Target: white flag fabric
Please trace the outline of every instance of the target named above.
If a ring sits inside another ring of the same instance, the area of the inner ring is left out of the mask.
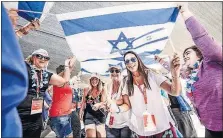
[[[45,19],[46,15],[52,7],[54,4],[54,2],[35,1],[18,1],[13,2],[9,1],[11,2],[3,2],[4,5],[6,9],[10,10],[12,8],[20,10],[26,10],[24,11],[19,11],[18,14],[21,17],[29,21],[31,21],[37,18],[41,22]],[[25,11],[29,11],[30,12],[25,12]],[[34,12],[38,12],[39,13],[34,13]],[[45,14],[42,14],[43,13]]]
[[[108,68],[112,65],[120,64],[124,70],[125,66],[123,60],[123,54],[127,51],[134,51],[140,56],[145,64],[149,66],[150,65],[159,64],[154,61],[154,55],[162,52],[171,33],[179,11],[177,8],[175,3],[169,2],[165,3],[146,3],[129,5],[110,7],[90,10],[66,13],[64,14],[58,14],[57,17],[64,31],[66,40],[73,53],[81,62],[81,66],[82,72],[88,73],[97,72],[103,75],[108,75]]]

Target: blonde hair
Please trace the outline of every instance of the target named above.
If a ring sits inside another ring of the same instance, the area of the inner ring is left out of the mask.
[[[97,85],[97,89],[100,93],[103,89],[102,84],[102,82],[99,78],[99,81]],[[93,88],[91,81],[91,78],[89,81],[90,83],[89,90],[92,90]]]
[[[33,65],[33,55],[29,55],[25,60],[25,62],[27,62],[29,64]],[[49,62],[47,62],[44,68],[44,70],[48,70],[47,69]]]
[[[27,63],[32,64],[33,64],[33,60],[32,55],[29,55],[25,60]]]

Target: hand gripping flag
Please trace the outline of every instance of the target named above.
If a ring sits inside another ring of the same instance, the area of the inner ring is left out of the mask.
[[[54,2],[35,1],[20,1],[18,2],[3,2],[6,9],[10,10],[12,8],[19,10],[18,13],[19,16],[31,22],[32,21],[38,18],[41,23],[45,18],[46,16],[47,15],[42,13],[48,13],[49,11],[52,7],[54,3]]]
[[[148,3],[138,4],[119,6],[97,9],[74,12],[62,14],[58,14],[57,17],[64,31],[66,40],[74,55],[76,55],[77,59],[81,61],[81,68],[83,72],[88,73],[97,72],[103,75],[108,75],[108,70],[109,66],[118,64],[122,65],[123,69],[125,68],[123,60],[123,54],[127,51],[131,50],[139,54],[145,64],[148,65],[157,64],[154,60],[154,55],[162,52],[171,33],[179,11],[178,10],[175,3],[169,3]]]

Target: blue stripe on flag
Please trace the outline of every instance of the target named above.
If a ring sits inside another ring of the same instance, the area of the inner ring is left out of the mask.
[[[38,12],[42,12],[44,8],[45,4],[45,2],[34,2],[28,1],[30,2],[20,1],[22,2],[18,2],[18,9],[23,10],[34,11]],[[29,21],[31,21],[35,19],[36,18],[40,19],[40,18],[42,14],[37,13],[25,12],[20,11],[18,12],[19,16],[20,16]]]
[[[143,46],[153,43],[167,39],[168,39],[168,36],[164,37],[148,42],[134,48],[135,49],[137,49]],[[124,50],[125,50],[125,49],[124,48]]]
[[[166,28],[161,27],[163,28],[159,28],[157,29],[142,35],[132,40],[132,43],[137,40],[147,35],[157,32],[164,30]]]
[[[142,26],[146,25],[150,25],[161,24],[169,22],[175,22],[179,11],[177,8],[167,8],[163,9],[153,9],[149,10],[133,11],[103,15],[91,17],[81,18],[77,19],[65,20],[60,22],[63,28],[65,35],[68,36],[80,33],[92,31],[99,31],[113,29],[128,27]]]
[[[81,68],[81,71],[89,74],[92,74],[94,72],[91,72],[83,68]],[[108,74],[101,74],[99,75],[108,77],[110,75]]]
[[[162,51],[158,49],[157,49],[153,51],[146,51],[142,53],[137,54],[141,57],[153,55],[158,54],[160,54]],[[92,59],[88,59],[80,62],[96,61],[105,60],[109,60],[107,59],[102,59],[90,58]],[[110,58],[111,60],[124,61],[124,57],[117,57],[115,58]]]

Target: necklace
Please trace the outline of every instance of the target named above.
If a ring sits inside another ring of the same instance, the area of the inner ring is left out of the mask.
[[[194,68],[191,72],[191,73],[186,80],[186,92],[188,97],[193,97],[193,93],[195,89],[193,85],[193,84],[199,80],[198,75],[198,73],[201,62],[197,61],[194,65]]]
[[[30,87],[35,88],[36,86],[37,98],[39,93],[40,92],[44,85],[46,85],[48,82],[48,74],[46,70],[41,70],[32,65],[28,63],[27,63],[30,67],[31,69],[31,73],[30,71],[32,82],[32,86]],[[37,72],[40,72],[40,80],[37,73]]]

